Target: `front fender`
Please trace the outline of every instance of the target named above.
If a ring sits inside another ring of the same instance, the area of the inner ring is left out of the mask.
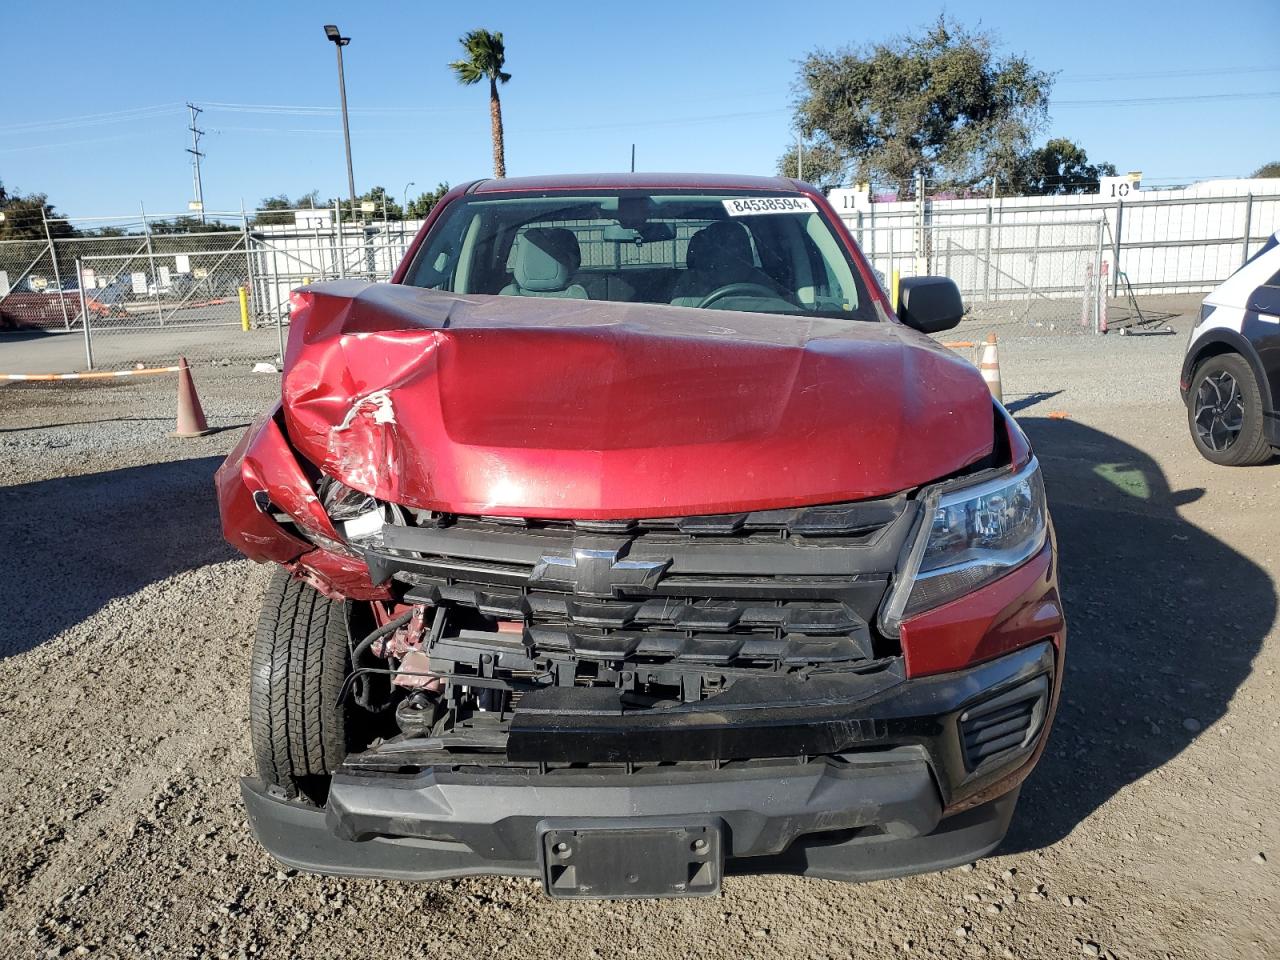
[[[1184,359],[1181,371],[1179,388],[1184,403],[1188,402],[1191,382],[1196,368],[1206,357],[1230,351],[1241,355],[1249,364],[1259,385],[1264,414],[1268,416],[1273,414],[1280,400],[1273,391],[1280,388],[1280,383],[1271,384],[1257,351],[1247,338],[1238,332],[1226,327],[1208,329],[1192,342]]]
[[[305,538],[310,534],[322,542],[338,543],[340,539],[316,495],[314,483],[287,440],[280,422],[280,407],[278,403],[255,420],[214,476],[223,534],[228,543],[251,560],[281,564],[331,598],[382,599],[390,595],[385,587],[378,587],[370,582],[367,564],[359,557],[341,555]],[[293,531],[278,521],[271,514],[284,513],[292,520]]]

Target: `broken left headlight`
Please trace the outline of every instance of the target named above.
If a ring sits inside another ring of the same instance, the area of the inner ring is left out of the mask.
[[[1047,540],[1048,514],[1038,461],[1034,457],[1018,474],[949,489],[926,491],[923,497],[927,520],[886,601],[880,619],[883,632],[896,637],[902,620],[960,597],[997,580],[1039,553]]]
[[[364,493],[348,487],[335,479],[328,478],[321,495],[322,507],[343,540],[356,545],[375,545],[380,542],[384,516],[383,507],[376,499]]]

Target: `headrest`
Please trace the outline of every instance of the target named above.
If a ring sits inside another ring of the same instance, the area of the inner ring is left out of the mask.
[[[518,240],[513,267],[514,277],[517,285],[522,289],[535,292],[561,291],[568,287],[581,262],[580,248],[576,237],[571,230],[563,228],[538,227],[528,229]]]
[[[714,222],[699,230],[690,240],[685,262],[690,270],[720,270],[731,266],[754,265],[749,234],[742,224],[728,220]]]

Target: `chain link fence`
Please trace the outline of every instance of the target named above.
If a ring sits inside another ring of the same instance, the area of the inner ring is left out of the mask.
[[[64,238],[44,223],[46,239],[0,241],[0,327],[46,330],[49,347],[31,353],[34,368],[10,372],[60,372],[90,365],[107,369],[169,363],[182,354],[194,361],[279,360],[286,334],[290,290],[312,282],[336,278],[390,279],[422,221],[352,220],[333,208],[210,213],[207,218],[139,216],[68,222],[78,235]],[[1223,280],[1280,225],[1280,189],[1250,180],[1242,192],[1145,191],[1129,203],[1088,196],[871,202],[849,190],[835,190],[830,197],[888,289],[897,277],[940,273],[957,280],[972,318],[988,325],[1032,331],[1094,332],[1104,321],[1139,317],[1136,296],[1203,293]],[[639,255],[681,265],[687,236],[633,251],[584,239],[583,264],[593,266],[600,257],[624,258],[611,265],[621,270]]]
[[[81,236],[0,242],[0,328],[45,332],[50,367],[21,372],[65,372],[52,367],[114,369],[173,362],[180,355],[193,362],[254,361],[280,362],[287,333],[289,294],[295,287],[323,280],[355,277],[374,282],[389,280],[420,226],[421,221],[343,222],[337,209],[210,215],[209,223],[192,232],[191,218],[119,218],[75,224]]]
[[[420,223],[388,221],[380,223],[301,226],[267,226],[251,229],[247,236],[253,280],[251,289],[253,314],[261,323],[275,324],[287,321],[290,291],[299,286],[326,279],[357,278],[373,282],[389,281],[415,236]]]
[[[969,318],[990,326],[1017,324],[1064,333],[1094,333],[1101,320],[1097,280],[1107,268],[1106,224],[1103,220],[1038,221],[1011,223],[916,223],[905,219],[854,229],[856,238],[885,286],[891,290],[895,276],[942,275],[953,279],[962,291]]]
[[[266,318],[252,304],[254,250],[244,234],[196,234],[180,237],[157,237],[149,243],[117,244],[113,252],[83,254],[76,258],[77,313],[71,325],[84,333],[87,365],[108,368],[168,360],[181,355],[192,361],[245,360],[276,361],[283,350],[283,317]]]
[[[74,315],[76,298],[73,287],[69,290],[57,267],[53,244],[43,240],[15,240],[0,242],[0,329],[38,328],[70,330],[70,318]]]

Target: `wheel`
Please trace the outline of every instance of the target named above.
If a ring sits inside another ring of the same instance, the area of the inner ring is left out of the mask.
[[[1188,405],[1189,426],[1195,446],[1206,459],[1221,465],[1246,466],[1259,464],[1270,458],[1271,448],[1264,434],[1262,398],[1258,384],[1247,361],[1238,354],[1228,353],[1210,357],[1197,367],[1192,379]]]
[[[349,636],[353,604],[327,599],[314,588],[278,568],[267,587],[252,656],[250,694],[251,736],[258,774],[266,787],[284,797],[324,804],[331,775],[349,752],[364,747],[371,738],[368,715],[350,703],[338,707],[339,692],[350,669]]]

